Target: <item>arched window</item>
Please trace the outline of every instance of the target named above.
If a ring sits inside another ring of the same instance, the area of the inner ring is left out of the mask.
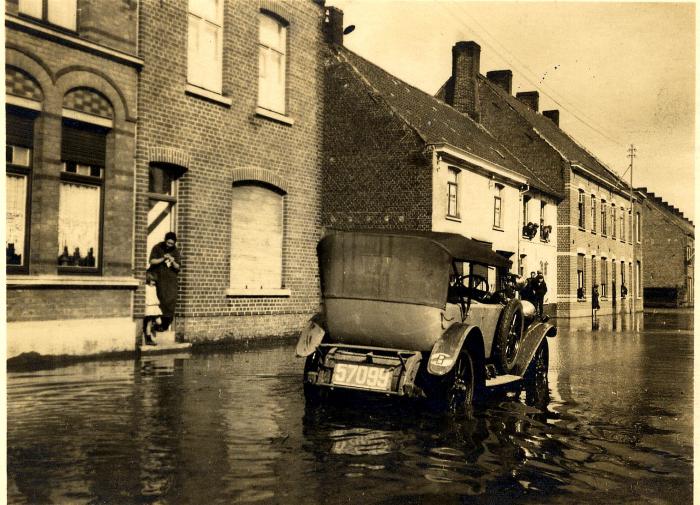
[[[277,188],[267,184],[253,181],[234,182],[232,193],[231,231],[230,288],[237,294],[264,292],[281,289],[283,285],[282,266],[283,258],[284,224],[284,193]]]
[[[114,111],[111,104],[101,93],[88,88],[75,88],[64,95],[61,147],[62,169],[59,190],[58,237],[57,263],[60,271],[75,271],[99,273],[102,262],[102,235],[105,170],[107,154],[107,137],[113,124]]]

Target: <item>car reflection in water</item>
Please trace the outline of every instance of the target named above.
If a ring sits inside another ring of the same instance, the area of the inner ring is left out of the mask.
[[[564,481],[564,476],[550,477],[520,471],[525,461],[539,457],[545,453],[561,453],[558,443],[539,433],[533,426],[545,425],[554,414],[548,411],[549,390],[546,380],[537,384],[537,388],[494,390],[484,404],[475,407],[467,415],[452,415],[430,409],[428,405],[414,399],[398,399],[352,392],[336,391],[323,406],[306,406],[303,428],[308,450],[314,454],[317,464],[334,476],[340,471],[345,477],[363,480],[364,494],[383,496],[419,496],[436,493],[443,496],[476,495],[489,491],[497,495],[515,486],[520,492],[529,489],[554,489]],[[343,496],[343,482],[334,482],[333,487]]]

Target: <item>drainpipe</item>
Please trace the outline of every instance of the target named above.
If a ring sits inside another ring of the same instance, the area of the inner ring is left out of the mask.
[[[522,238],[522,228],[527,223],[523,223],[516,229],[517,235],[517,254],[518,268],[521,260],[520,253],[520,245]],[[529,184],[525,183],[524,185],[524,189],[519,190],[519,202],[522,206],[523,195],[530,190]],[[520,216],[522,216],[522,212],[518,212],[518,223],[520,223]],[[516,274],[520,273],[519,272],[519,268],[516,269]]]

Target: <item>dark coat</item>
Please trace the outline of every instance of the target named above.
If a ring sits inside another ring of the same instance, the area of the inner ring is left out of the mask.
[[[163,262],[157,265],[151,265],[149,269],[156,276],[156,281],[157,293],[161,310],[164,316],[174,317],[177,300],[178,286],[178,276],[179,270]],[[154,245],[149,257],[149,261],[155,258],[162,258],[168,252],[179,265],[181,262],[180,253],[176,246],[169,250],[164,241]]]
[[[596,310],[600,309],[598,289],[594,287],[592,293],[592,307],[595,311]]]

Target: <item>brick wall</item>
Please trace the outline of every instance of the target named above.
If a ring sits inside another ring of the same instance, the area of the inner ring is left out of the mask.
[[[47,289],[13,289],[8,292],[7,317],[8,323],[23,321],[52,321],[64,319],[81,319],[119,317],[128,317],[132,314],[130,309],[131,291],[123,289],[119,290],[85,289]]]
[[[642,238],[644,261],[643,275],[644,279],[644,287],[654,290],[661,288],[673,288],[677,290],[678,300],[668,300],[669,303],[688,304],[688,277],[694,279],[693,258],[690,262],[686,261],[686,246],[690,246],[694,253],[693,227],[686,221],[681,219],[662,206],[650,199],[646,201],[642,207],[642,218],[644,234]]]
[[[136,108],[137,68],[131,63],[110,58],[95,52],[87,52],[62,41],[59,33],[51,40],[29,29],[20,29],[9,20],[6,29],[6,64],[21,69],[38,82],[43,94],[42,111],[34,123],[34,150],[31,183],[29,275],[58,276],[58,217],[61,164],[61,130],[63,97],[71,88],[82,87],[93,89],[105,96],[114,110],[114,123],[107,136],[106,164],[104,173],[103,236],[100,253],[103,259],[102,269],[98,277],[129,276],[132,270],[133,190],[133,162]],[[131,308],[131,292],[122,288],[117,290],[107,287],[94,287],[87,289],[66,289],[60,285],[60,277],[56,277],[54,287],[18,288],[8,279],[8,321],[50,320],[129,316]],[[119,25],[130,22],[130,17],[121,18],[114,12],[113,21]],[[9,13],[16,12],[17,3],[5,2]]]
[[[610,220],[610,205],[613,201],[617,208],[624,208],[626,213],[629,208],[629,200],[620,193],[611,193],[609,189],[570,171],[565,184],[566,197],[559,206],[558,211],[559,226],[558,258],[559,272],[559,293],[558,316],[586,316],[590,315],[592,289],[594,282],[592,275],[592,260],[595,255],[596,282],[601,288],[602,258],[606,259],[608,267],[607,288],[609,296],[600,298],[600,315],[629,310],[632,292],[630,276],[634,271],[634,262],[632,256],[632,245],[627,238],[628,220],[625,221],[625,238],[621,241],[618,215],[616,239],[612,238],[612,228],[609,224],[607,234],[603,236],[600,218],[600,200],[605,200],[608,206],[608,220]],[[578,253],[583,253],[585,258],[584,278],[585,282],[585,302],[577,301],[577,257]],[[583,230],[579,228],[578,198],[580,189],[583,189],[585,198],[585,225]],[[625,284],[629,291],[627,299],[623,302],[620,297],[621,283],[621,272],[620,263],[623,259],[626,264]],[[596,232],[592,231],[591,212],[591,194],[596,195]],[[641,260],[642,253],[640,244],[635,244],[635,258]],[[641,310],[643,301],[640,297],[636,303],[636,310]],[[615,301],[613,304],[613,281],[615,285]],[[613,259],[615,265],[613,278]]]
[[[417,229],[430,230],[432,226],[432,178],[431,159],[422,154],[423,144],[413,131],[404,124],[380,98],[373,97],[357,75],[344,63],[340,63],[331,56],[327,76],[325,95],[326,107],[324,138],[323,207],[323,226],[341,229]]]
[[[225,2],[223,48],[223,95],[232,101],[230,106],[185,93],[187,70],[187,1],[169,2],[142,2],[141,7],[140,34],[140,56],[146,61],[141,75],[139,101],[140,123],[136,163],[137,177],[135,274],[142,279],[147,261],[146,238],[149,154],[154,147],[178,148],[188,154],[190,161],[187,172],[178,182],[177,229],[182,258],[176,328],[189,339],[220,338],[236,333],[243,323],[255,326],[258,335],[274,335],[287,332],[288,328],[280,328],[278,315],[301,315],[293,320],[303,319],[316,310],[319,300],[318,274],[315,247],[320,236],[321,134],[323,88],[321,53],[323,46],[321,32],[323,9],[315,2],[269,2],[289,24],[287,46],[287,114],[295,122],[291,126],[257,115],[258,36],[259,8],[257,3],[245,1]],[[231,198],[234,169],[257,167],[269,171],[286,182],[283,264],[283,285],[292,292],[290,297],[228,297],[231,238]],[[143,314],[143,293],[138,291],[135,303],[135,317]]]

